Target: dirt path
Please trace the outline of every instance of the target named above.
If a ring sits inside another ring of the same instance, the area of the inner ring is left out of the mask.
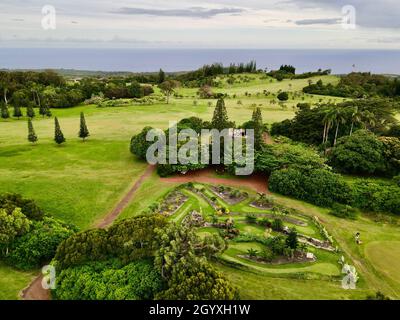
[[[273,144],[274,142],[270,135],[268,133],[264,133],[263,136],[264,142],[267,144]]]
[[[101,228],[105,228],[111,224],[115,220],[125,207],[129,204],[133,197],[135,192],[139,188],[146,178],[150,176],[155,169],[155,166],[149,165],[146,170],[134,184],[124,197],[117,204],[112,211],[107,214],[104,219],[97,224],[96,227]],[[21,292],[21,298],[24,300],[50,300],[50,292],[42,287],[42,282],[43,276],[39,275],[30,283],[28,287]]]
[[[216,177],[212,169],[205,169],[203,170],[194,171],[186,174],[172,177],[165,178],[161,178],[161,182],[172,183],[182,183],[193,182],[218,184],[222,184],[231,186],[236,187],[247,187],[261,193],[268,193],[268,187],[267,178],[261,175],[254,174],[250,176],[240,177],[224,178]]]
[[[121,201],[117,203],[117,204],[113,210],[105,216],[105,218],[96,225],[96,227],[101,228],[105,228],[111,224],[119,215],[126,206],[130,203],[132,199],[134,194],[141,185],[152,173],[155,170],[156,166],[149,165],[146,170],[134,184]]]
[[[42,282],[43,276],[39,275],[30,283],[28,287],[24,289],[21,293],[21,296],[23,300],[50,300],[50,292],[42,287]]]

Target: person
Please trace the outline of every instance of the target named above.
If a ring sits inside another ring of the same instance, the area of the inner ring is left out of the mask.
[[[363,243],[361,241],[360,238],[360,232],[357,232],[355,236],[356,243],[359,245]]]

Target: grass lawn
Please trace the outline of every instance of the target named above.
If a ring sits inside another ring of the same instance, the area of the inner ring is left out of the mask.
[[[0,300],[14,300],[19,299],[19,292],[26,287],[29,282],[35,277],[35,272],[25,272],[16,270],[11,267],[7,266],[0,262]]]

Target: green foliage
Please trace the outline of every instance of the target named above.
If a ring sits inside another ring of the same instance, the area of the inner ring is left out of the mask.
[[[165,72],[161,69],[160,68],[157,81],[159,85],[160,84],[163,83],[166,79],[166,77]]]
[[[377,212],[390,212],[396,214],[400,214],[400,188],[396,185],[389,183],[380,182],[373,180],[359,180],[354,183],[352,187],[353,190],[352,195],[352,199],[351,206],[359,208],[365,210]]]
[[[6,119],[10,117],[9,111],[7,105],[4,103],[0,103],[1,111],[1,117],[4,119]]]
[[[255,158],[255,167],[256,171],[262,172],[268,175],[277,170],[284,168],[292,167],[302,169],[313,169],[326,167],[325,163],[325,159],[319,156],[316,151],[309,147],[304,146],[300,144],[280,143],[277,144],[264,146],[263,149],[256,153]]]
[[[340,171],[348,173],[367,174],[379,173],[385,170],[385,160],[383,155],[384,145],[381,141],[379,141],[375,135],[365,130],[358,130],[353,135],[340,138],[335,146],[329,155],[329,163],[335,168]]]
[[[73,266],[83,264],[92,261],[99,261],[111,258],[117,258],[125,263],[152,256],[156,245],[154,242],[156,230],[165,226],[165,218],[160,215],[150,215],[148,216],[138,216],[133,218],[120,221],[114,224],[108,230],[98,229],[90,230],[75,234],[61,243],[56,252],[55,259],[58,268],[63,269]]]
[[[223,99],[219,99],[217,102],[216,108],[215,108],[211,124],[212,128],[217,130],[222,131],[223,129],[232,128],[232,123],[229,121],[226,108],[225,103]]]
[[[33,125],[31,119],[28,119],[28,141],[32,143],[33,143],[37,142],[38,138],[33,127]]]
[[[271,191],[280,193],[284,195],[291,196],[321,206],[327,207],[332,206],[334,202],[344,203],[345,204],[349,203],[351,195],[351,188],[343,181],[342,181],[340,176],[325,169],[301,170],[292,168],[275,171],[271,174],[269,181],[269,186]]]
[[[3,256],[7,256],[9,253],[9,248],[17,237],[21,236],[25,234],[29,231],[31,226],[31,222],[21,211],[21,209],[17,208],[10,213],[9,213],[4,209],[0,209],[0,249]]]
[[[6,262],[18,268],[27,270],[41,267],[44,263],[48,262],[53,258],[57,248],[60,243],[72,235],[77,230],[72,227],[50,217],[46,217],[41,221],[34,221],[31,226],[31,230],[27,233],[15,240],[10,247],[10,251],[7,257]]]
[[[139,260],[124,266],[116,260],[102,262],[92,262],[85,265],[71,268],[62,271],[57,277],[57,288],[53,292],[53,297],[62,300],[148,300],[153,299],[155,294],[163,289],[164,283],[159,274],[154,268],[151,260]]]
[[[140,133],[136,135],[131,138],[130,147],[130,149],[131,153],[138,157],[139,159],[146,160],[146,155],[148,148],[154,143],[146,141],[146,136],[149,131],[154,130],[154,128],[147,126]]]
[[[332,210],[328,213],[330,214],[337,217],[348,219],[353,219],[353,220],[357,218],[357,210],[348,205],[343,205],[336,203],[332,206]]]
[[[80,124],[79,137],[83,139],[83,141],[90,135],[89,131],[87,127],[85,117],[83,112],[81,112],[80,117]]]
[[[35,201],[31,199],[26,199],[22,197],[22,196],[18,194],[13,194],[8,193],[4,194],[0,194],[0,208],[6,210],[10,215],[16,208],[20,208],[22,212],[28,219],[33,220],[42,220],[44,216],[43,210],[39,207],[37,205]]]
[[[59,122],[56,116],[55,118],[55,132],[54,141],[59,145],[65,142],[66,140],[61,130]]]
[[[264,128],[261,110],[258,106],[253,112],[252,117],[251,123],[253,124],[254,134],[254,138],[255,148],[256,150],[260,150],[264,144],[263,133],[264,135]]]
[[[19,119],[19,118],[23,116],[21,109],[19,105],[14,105],[13,112],[13,117],[15,117]]]
[[[283,231],[284,225],[282,220],[278,218],[277,218],[273,220],[271,226],[272,230],[279,232]]]
[[[27,117],[28,117],[32,119],[34,116],[35,118],[35,112],[32,105],[30,103],[27,108],[27,112],[26,113]]]
[[[298,240],[298,236],[297,232],[295,228],[292,228],[289,233],[285,241],[287,247],[293,250],[295,250],[298,248],[299,244]]]
[[[356,98],[371,97],[375,96],[394,97],[400,95],[400,88],[398,79],[393,79],[380,75],[376,75],[369,73],[357,73],[353,72],[341,78],[340,82],[335,86],[331,84],[324,85],[321,80],[315,84],[311,84],[303,89],[303,92],[311,94],[327,95],[332,96]]]
[[[172,272],[171,278],[168,282],[168,289],[156,295],[156,299],[167,300],[230,300],[238,298],[238,292],[222,274],[214,269],[211,265],[204,260],[193,256],[185,256],[175,266]]]
[[[280,92],[277,96],[277,98],[281,101],[287,101],[289,98],[289,96],[287,92]]]

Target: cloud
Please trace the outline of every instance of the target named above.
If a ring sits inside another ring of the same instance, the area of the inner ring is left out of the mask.
[[[123,7],[118,10],[111,13],[131,15],[148,15],[152,16],[173,17],[181,17],[204,18],[211,18],[218,15],[225,14],[239,14],[244,12],[244,9],[236,8],[229,8],[209,9],[201,7],[193,7],[185,9],[147,9],[141,8]]]
[[[349,0],[283,0],[277,3],[295,5],[301,9],[316,9],[329,10],[341,14],[343,6],[351,5],[355,8],[356,20],[356,24],[361,27],[370,28],[384,28],[395,29],[400,28],[400,2],[392,0],[382,0],[378,1],[374,0],[352,0],[349,4]]]
[[[340,23],[341,19],[337,18],[329,18],[325,19],[307,19],[299,20],[295,21],[295,24],[298,25],[334,25]]]

